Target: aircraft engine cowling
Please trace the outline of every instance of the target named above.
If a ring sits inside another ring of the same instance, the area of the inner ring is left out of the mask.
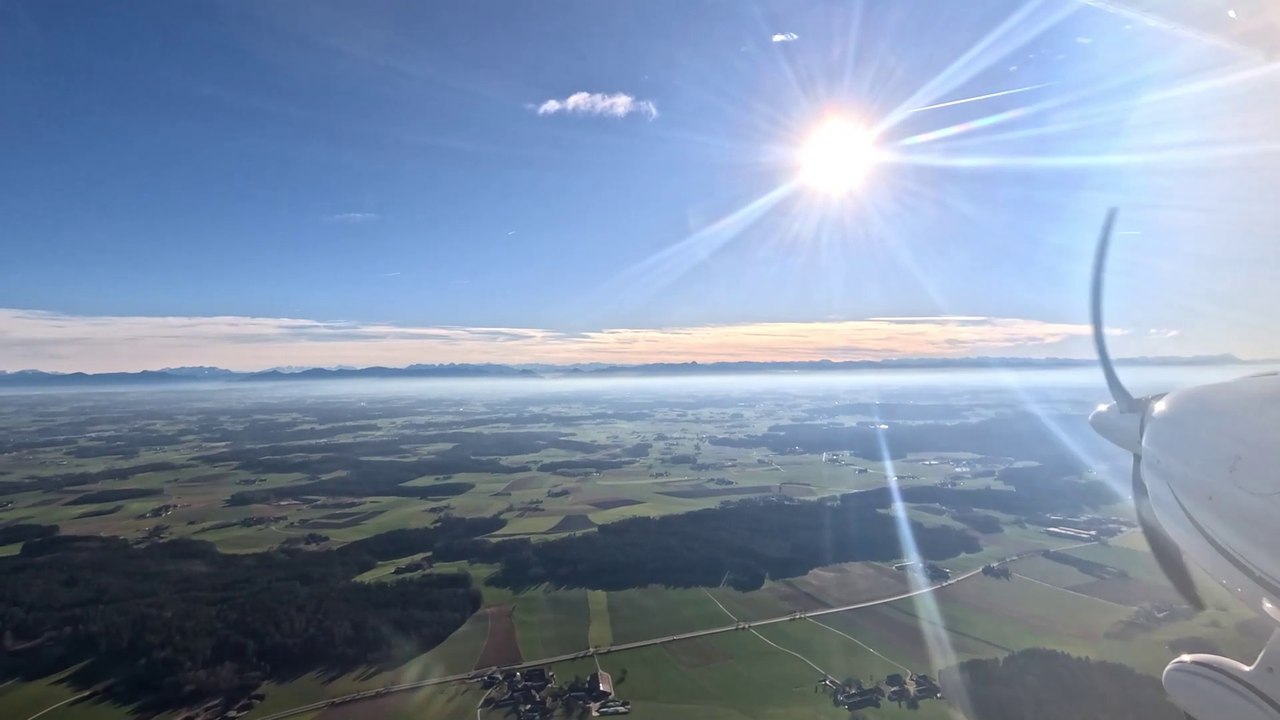
[[[1280,697],[1280,677],[1272,666],[1263,666],[1265,654],[1254,667],[1250,667],[1231,659],[1207,654],[1190,654],[1178,657],[1165,668],[1162,679],[1166,692],[1177,706],[1191,716],[1200,720],[1209,720],[1213,718],[1230,718],[1234,720],[1280,720],[1280,704],[1274,699]]]

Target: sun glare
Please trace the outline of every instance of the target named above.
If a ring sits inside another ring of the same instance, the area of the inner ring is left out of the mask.
[[[872,135],[867,128],[845,119],[830,119],[817,128],[806,141],[799,154],[800,179],[803,183],[820,192],[833,196],[841,196],[857,189],[863,184],[876,161],[877,154]]]

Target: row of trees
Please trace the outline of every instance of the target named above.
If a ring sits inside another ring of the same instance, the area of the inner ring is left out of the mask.
[[[679,587],[731,585],[744,591],[759,588],[767,578],[796,577],[822,565],[859,560],[887,561],[902,558],[906,554],[900,542],[898,520],[883,512],[875,497],[864,500],[856,494],[837,504],[809,502],[788,504],[747,501],[724,507],[668,516],[631,518],[600,526],[596,532],[540,542],[517,539],[492,543],[480,540],[453,540],[439,543],[434,554],[441,560],[463,559],[501,565],[489,582],[514,589],[548,583],[557,586],[617,590],[654,584]],[[941,560],[981,550],[977,538],[957,528],[928,526],[912,521],[908,526],[924,559]]]
[[[54,536],[59,532],[58,526],[49,524],[20,523],[0,526],[0,545],[5,545]]]
[[[467,540],[498,531],[506,526],[506,520],[499,517],[464,518],[453,516],[443,516],[431,527],[395,529],[349,543],[341,547],[337,552],[344,555],[367,556],[379,561],[391,560],[434,550],[440,545]]]
[[[157,496],[163,494],[163,490],[159,488],[147,488],[126,487],[122,488],[111,488],[89,492],[78,496],[66,502],[65,505],[79,505],[112,503],[144,497]]]
[[[124,480],[145,473],[175,470],[179,468],[178,464],[166,461],[158,461],[117,468],[111,468],[98,471],[70,473],[53,476],[32,478],[25,480],[8,480],[0,481],[0,496],[35,491],[53,492],[66,488],[94,484],[105,481]]]
[[[1076,657],[1054,650],[1033,648],[1016,652],[1002,658],[970,660],[940,672],[941,684],[952,702],[958,704],[965,717],[987,720],[1080,720],[1182,720],[1183,714],[1168,701],[1160,681],[1122,664]]]
[[[749,500],[718,508],[668,516],[632,518],[600,526],[597,532],[534,543],[520,538],[495,543],[476,539],[445,538],[436,546],[436,558],[500,564],[490,583],[516,588],[542,584],[615,590],[655,584],[678,587],[731,585],[744,591],[760,587],[767,578],[796,577],[822,565],[861,560],[883,561],[904,558],[899,521],[885,511],[895,504],[891,488],[841,495],[837,502],[778,503],[766,500]],[[1018,515],[1079,510],[1114,503],[1115,493],[1102,482],[1061,477],[1068,468],[1044,466],[1039,469],[1018,472],[1005,479],[1012,489],[962,489],[915,485],[900,490],[903,502],[938,504],[951,510],[952,516],[977,531],[989,534],[1003,531],[998,517],[977,511],[983,509]],[[953,527],[927,526],[911,520],[907,525],[923,559],[938,561],[981,550],[977,537]]]
[[[966,509],[958,509],[951,512],[950,517],[959,522],[982,534],[997,534],[1003,532],[1003,527],[999,518],[993,515]]]

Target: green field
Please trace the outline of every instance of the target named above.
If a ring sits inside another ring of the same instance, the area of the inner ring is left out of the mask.
[[[885,481],[880,463],[850,457],[844,467],[822,462],[822,455],[784,455],[708,444],[699,439],[713,432],[760,432],[795,410],[795,405],[758,406],[751,417],[735,418],[714,408],[694,412],[647,406],[648,420],[561,425],[552,416],[543,424],[520,424],[521,432],[558,432],[597,451],[584,454],[598,456],[631,443],[650,442],[649,455],[583,478],[538,471],[539,463],[582,459],[584,452],[555,449],[505,455],[502,462],[536,468],[517,474],[455,473],[451,480],[475,484],[475,489],[455,497],[422,500],[404,497],[356,497],[352,513],[367,517],[348,526],[329,517],[336,511],[314,502],[226,506],[225,499],[236,491],[281,488],[308,480],[306,472],[263,472],[231,462],[200,459],[230,450],[282,447],[266,438],[210,441],[224,433],[248,433],[257,425],[275,423],[323,440],[318,444],[295,443],[298,452],[325,452],[325,443],[400,442],[398,454],[378,459],[408,460],[449,447],[438,443],[415,443],[413,425],[423,418],[421,404],[397,399],[371,423],[354,417],[348,422],[306,422],[307,407],[288,401],[249,403],[260,408],[256,415],[234,414],[211,433],[203,429],[202,418],[225,409],[215,398],[184,398],[167,409],[164,421],[151,419],[155,410],[142,401],[134,411],[149,419],[130,424],[130,407],[110,407],[110,398],[89,395],[64,408],[73,421],[55,414],[36,415],[34,399],[0,417],[0,427],[29,432],[65,424],[84,434],[85,438],[0,456],[0,471],[30,479],[105,472],[160,462],[174,464],[173,468],[54,490],[11,494],[12,506],[0,511],[0,520],[59,524],[64,532],[139,537],[155,526],[165,524],[167,536],[186,535],[213,542],[227,552],[257,552],[315,531],[337,542],[347,542],[398,527],[419,525],[432,519],[427,509],[445,504],[455,514],[471,516],[506,511],[508,523],[501,536],[543,536],[568,515],[581,515],[598,524],[634,516],[674,513],[715,506],[721,501],[780,491],[806,498],[881,486]],[[87,512],[110,506],[67,504],[86,492],[120,487],[155,490],[155,496],[122,500],[111,514],[85,516]],[[934,482],[950,472],[950,465],[922,464],[929,455],[897,462],[894,471],[914,476],[903,484]],[[133,444],[131,432],[161,435],[164,445]],[[81,452],[117,446],[130,455],[81,457]],[[492,426],[468,426],[468,432],[508,431],[497,413]],[[680,454],[697,455],[700,469],[669,462]],[[428,487],[439,478],[425,475],[404,485]],[[567,405],[546,409],[565,414],[590,410]],[[141,517],[161,505],[173,506],[161,517]],[[730,488],[708,484],[710,478],[730,477]],[[246,399],[226,399],[232,409]],[[869,473],[855,474],[853,467],[871,468]],[[705,491],[704,497],[675,496]]]
[[[535,591],[517,595],[513,600],[517,633],[522,655],[531,659],[554,656],[583,650],[589,647],[588,637],[590,622],[590,613],[586,590],[564,590],[560,591]]]
[[[604,591],[598,590],[592,590],[587,592],[590,617],[590,622],[588,632],[588,644],[592,647],[603,647],[613,644],[613,638],[608,594]]]
[[[632,700],[636,718],[845,718],[847,711],[833,707],[827,695],[815,691],[816,671],[802,661],[745,631],[679,642],[670,645],[601,656],[599,664],[613,676],[618,694]],[[554,666],[561,677],[584,676],[595,669],[590,659]],[[910,716],[929,718],[947,718],[945,703],[925,703]],[[873,717],[904,718],[907,712],[888,704]],[[794,641],[784,630],[774,642]],[[831,654],[834,660],[840,655],[838,649]]]
[[[725,389],[692,399],[669,391],[652,396],[567,394],[509,398],[488,394],[342,396],[109,394],[24,398],[0,408],[0,437],[21,437],[27,444],[0,454],[0,481],[32,482],[1,497],[0,524],[56,523],[63,534],[115,535],[142,543],[148,532],[207,541],[226,553],[266,552],[286,545],[326,549],[398,528],[428,527],[443,516],[501,516],[507,523],[493,538],[525,538],[538,543],[625,518],[689,512],[749,498],[778,495],[809,502],[886,485],[886,464],[845,453],[829,462],[825,454],[737,441],[799,424],[848,427],[878,419],[864,407],[866,391],[822,387],[784,395]],[[639,718],[847,718],[813,687],[820,673],[793,652],[839,679],[880,677],[906,668],[934,673],[945,664],[1033,647],[1049,647],[1127,664],[1156,675],[1180,643],[1203,640],[1246,660],[1262,642],[1230,595],[1201,578],[1211,609],[1195,617],[1148,627],[1131,624],[1136,605],[1174,598],[1137,532],[1068,553],[1127,573],[1127,578],[1103,580],[1036,555],[1017,562],[1010,582],[977,576],[928,597],[776,624],[597,656]],[[909,588],[907,577],[887,563],[846,563],[821,567],[798,577],[768,578],[761,589],[644,587],[619,590],[539,587],[514,590],[485,583],[498,566],[438,561],[426,573],[470,572],[486,605],[436,648],[394,668],[365,668],[331,677],[317,673],[269,682],[251,718],[348,693],[472,671],[493,634],[489,610],[509,612],[520,657],[529,660],[641,641],[898,595]],[[276,489],[319,480],[358,480],[370,461],[404,462],[464,457],[520,470],[425,473],[395,485],[408,493],[444,483],[469,483],[465,493],[438,497],[324,493],[236,505],[233,493]],[[917,450],[891,463],[900,484],[929,486],[960,475],[967,488],[1008,489],[990,477],[1001,467],[1026,464],[1013,447],[1006,454]],[[457,684],[383,697],[363,707],[381,717],[472,718],[484,693],[473,685]],[[1004,531],[980,536],[982,550],[940,563],[956,574],[1020,553],[1071,546],[1012,516],[994,512]],[[0,718],[25,718],[83,692],[53,678],[0,685]],[[947,423],[1014,417],[1017,399],[931,391]],[[84,702],[54,708],[41,719],[130,717],[128,708]],[[86,493],[123,488],[155,489],[159,494],[105,503],[76,503]],[[946,703],[933,701],[912,712],[889,704],[865,717],[946,717]],[[964,526],[937,507],[912,506],[906,516],[925,525]],[[369,583],[395,582],[395,568],[420,556],[385,560],[356,579]],[[562,680],[596,670],[590,657],[556,666]],[[303,717],[360,717],[359,702]],[[1065,395],[1042,406],[1084,412],[1088,407]],[[173,465],[116,478],[135,466],[161,462]],[[90,483],[49,484],[86,473],[100,473]],[[0,546],[0,558],[21,552],[22,544]],[[912,398],[898,412],[923,411]]]
[[[699,589],[669,589],[650,587],[608,593],[608,598],[614,642],[623,643],[726,625],[724,613]]]
[[[1020,575],[1043,582],[1062,587],[1069,587],[1075,585],[1091,582],[1096,579],[1068,565],[1039,557],[1031,557],[1019,562],[1016,567],[1016,572]]]

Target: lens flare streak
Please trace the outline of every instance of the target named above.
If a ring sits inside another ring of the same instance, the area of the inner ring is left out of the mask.
[[[1088,103],[1089,97],[1144,82],[1165,68],[1160,64],[1152,63],[1134,72],[1120,74],[1100,84],[1094,84],[1086,89],[1065,93],[1024,108],[1019,118],[1052,109],[1067,108],[1059,113],[1055,122],[1026,126],[1000,133],[988,133],[945,144],[948,149],[999,144],[1036,137],[1049,136],[1111,124],[1129,122],[1136,110],[1160,108],[1160,118],[1166,121],[1174,117],[1186,117],[1194,122],[1204,113],[1204,109],[1218,102],[1225,107],[1234,105],[1233,98],[1223,94],[1229,92],[1264,97],[1270,90],[1264,85],[1280,72],[1280,63],[1242,67],[1234,65],[1176,86],[1150,91],[1134,99],[1118,102]],[[994,123],[982,119],[963,124],[962,128],[930,131],[898,142],[899,145],[912,145],[935,140],[950,138],[1007,121],[1009,118],[999,118]]]
[[[912,94],[895,110],[889,113],[874,130],[877,137],[900,122],[915,108],[932,104],[940,97],[958,88],[990,67],[993,63],[1029,42],[1079,9],[1079,5],[1068,3],[1050,3],[1040,0],[1023,4],[999,25],[948,66]]]
[[[908,112],[914,113],[945,108],[975,102],[1031,91],[1056,85],[1056,82],[1047,82],[1028,86],[984,94],[915,108]]]
[[[633,301],[647,293],[653,293],[677,280],[699,263],[706,261],[717,251],[729,243],[767,214],[777,204],[796,190],[797,183],[793,181],[779,186],[716,221],[679,242],[653,255],[619,274],[609,285],[612,295]]]
[[[924,639],[931,666],[935,668],[954,667],[957,663],[957,658],[946,629],[946,624],[933,593],[923,591],[930,586],[923,570],[924,560],[920,554],[897,480],[885,430],[886,426],[880,423],[877,437],[885,474],[893,502],[892,512],[905,561],[917,564],[905,570],[911,592],[919,592],[911,598],[917,616],[921,621],[918,625]],[[959,707],[969,707],[964,687],[958,683],[947,689]]]
[[[898,146],[908,146],[920,144],[942,139],[1012,121],[1030,114],[1032,108],[1022,107],[943,128],[922,133],[906,138],[898,142]]]
[[[949,138],[1027,117],[1048,110],[1071,107],[1094,96],[1130,85],[1155,71],[1156,65],[1152,65],[1132,73],[1118,74],[1110,79],[1068,92],[1058,94],[1036,103],[952,126],[922,133],[899,141],[898,145],[911,145]],[[1083,112],[1090,118],[1073,124],[1064,122],[1035,128],[1037,134],[1051,134],[1056,131],[1085,126],[1095,123],[1122,118],[1132,111],[1130,104],[1105,104],[1085,105]],[[951,102],[957,103],[1000,96],[1022,91],[1023,88]],[[1045,83],[1025,89],[1036,89],[1058,84]],[[1017,136],[1013,132],[1002,137]],[[930,107],[944,107],[945,104]]]
[[[936,154],[895,154],[887,156],[888,161],[932,167],[1028,169],[1061,169],[1191,163],[1207,160],[1263,155],[1280,152],[1280,142],[1212,146],[1184,149],[1173,149],[1134,153],[1114,153],[1087,155],[1037,156],[1033,155],[983,156],[971,156]]]

